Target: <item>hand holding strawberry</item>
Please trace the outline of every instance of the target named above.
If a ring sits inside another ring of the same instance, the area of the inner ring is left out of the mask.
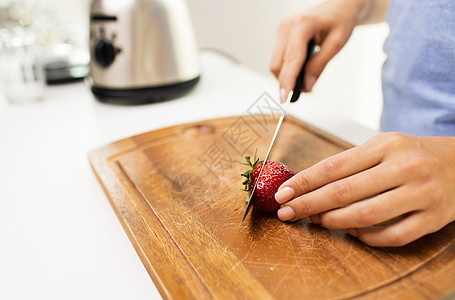
[[[388,132],[375,136],[363,144],[330,157],[300,172],[285,183],[275,197],[283,206],[278,212],[278,217],[283,221],[293,221],[308,217],[313,222],[329,229],[346,229],[348,233],[358,238],[369,245],[385,247],[405,245],[425,235],[436,231],[455,220],[455,137],[424,137]],[[398,217],[399,221],[383,224]]]

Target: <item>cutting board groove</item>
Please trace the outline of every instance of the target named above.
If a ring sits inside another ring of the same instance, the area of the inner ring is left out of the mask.
[[[450,224],[440,231],[401,248],[372,248],[350,237],[343,230],[328,230],[311,224],[306,220],[290,223],[280,222],[276,217],[253,210],[242,225],[239,224],[245,205],[240,176],[244,168],[236,162],[246,155],[253,155],[257,147],[258,154],[263,158],[276,123],[276,117],[247,115],[196,122],[153,131],[119,141],[89,152],[89,159],[93,169],[120,221],[143,263],[164,299],[343,299],[355,297],[369,299],[387,298],[434,299],[453,295],[455,288],[455,226]],[[290,115],[284,122],[270,159],[282,161],[296,171],[306,168],[329,156],[347,149],[352,145]]]

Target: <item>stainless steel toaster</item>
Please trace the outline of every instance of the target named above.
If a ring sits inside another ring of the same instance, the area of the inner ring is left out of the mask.
[[[90,27],[90,79],[92,92],[101,101],[129,104],[136,104],[161,101],[178,97],[186,93],[198,82],[200,75],[200,67],[197,46],[188,10],[185,0],[93,0],[91,4]]]

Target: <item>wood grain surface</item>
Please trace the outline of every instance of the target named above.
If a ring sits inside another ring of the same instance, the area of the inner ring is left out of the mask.
[[[453,298],[455,289],[455,224],[450,224],[438,232],[424,237],[407,246],[399,248],[372,248],[347,235],[344,230],[328,230],[311,224],[306,220],[289,223],[280,222],[276,217],[253,210],[243,223],[239,224],[245,208],[245,193],[241,189],[243,166],[238,163],[246,155],[254,155],[255,148],[263,158],[276,125],[277,115],[249,115],[196,122],[153,131],[116,142],[89,152],[90,163],[127,234],[164,299],[342,299],[355,297],[369,299],[426,299]],[[296,171],[309,167],[324,158],[347,149],[351,145],[289,115],[283,124],[270,159],[282,161]]]

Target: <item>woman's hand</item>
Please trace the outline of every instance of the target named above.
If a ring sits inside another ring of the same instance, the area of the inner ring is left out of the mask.
[[[283,204],[277,215],[282,220],[297,220],[308,216],[312,222],[330,229],[347,229],[347,232],[372,246],[401,246],[411,242],[425,235],[436,231],[455,220],[455,137],[421,137],[395,133],[382,133],[372,138],[363,144],[328,158],[297,174],[282,185],[275,196],[277,201]],[[389,225],[377,225],[397,217],[401,219]]]
[[[311,60],[307,65],[304,78],[304,91],[309,92],[327,64],[346,43],[364,11],[369,0],[334,0],[327,1],[305,12],[288,19],[283,20],[278,29],[275,48],[272,56],[270,68],[272,73],[277,77],[280,83],[280,99],[283,103],[290,90],[294,87],[296,79],[306,56],[307,46],[310,40],[314,40],[315,44],[320,45],[320,50]]]

